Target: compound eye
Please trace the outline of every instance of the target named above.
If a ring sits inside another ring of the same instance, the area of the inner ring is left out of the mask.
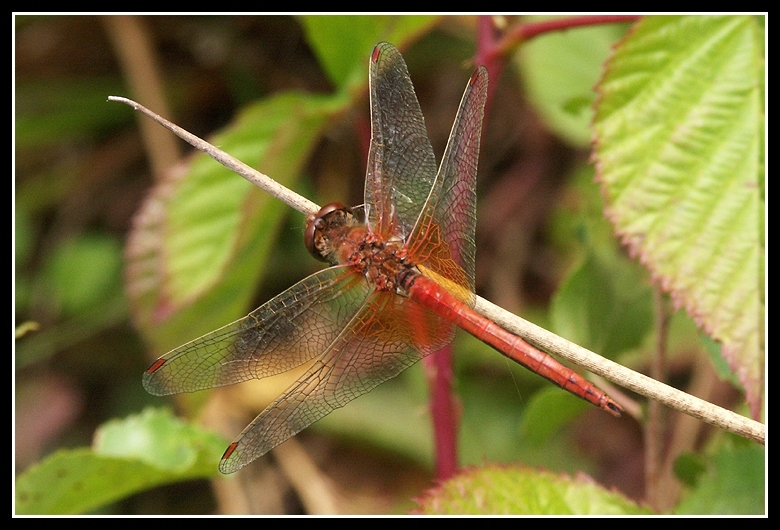
[[[328,262],[327,253],[323,239],[323,231],[328,224],[326,217],[334,212],[339,211],[347,212],[351,216],[350,209],[341,203],[335,202],[324,205],[316,214],[310,214],[306,220],[306,228],[304,234],[304,242],[307,250],[312,256],[321,261]]]

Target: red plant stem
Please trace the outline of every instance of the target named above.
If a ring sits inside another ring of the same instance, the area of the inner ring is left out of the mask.
[[[489,107],[492,91],[497,84],[500,75],[512,50],[520,44],[537,36],[547,33],[575,28],[606,24],[634,22],[640,19],[642,15],[588,15],[584,16],[564,17],[536,22],[515,24],[503,33],[495,26],[493,16],[480,16],[478,20],[476,45],[475,64],[483,65],[487,68],[490,80],[487,107]]]
[[[507,61],[508,54],[495,53],[496,47],[501,35],[499,31],[495,26],[494,21],[492,16],[479,16],[477,24],[476,51],[474,59],[474,65],[483,65],[487,69],[489,82],[488,87],[488,92],[485,107],[485,114],[487,117],[492,101],[493,93],[498,85],[498,81]]]
[[[430,405],[434,434],[436,466],[436,476],[440,481],[451,477],[456,473],[458,466],[457,441],[457,432],[459,423],[456,400],[452,387],[453,373],[452,347],[448,346],[427,357],[423,361],[429,387],[431,391]]]
[[[594,15],[590,16],[582,16],[568,17],[516,25],[508,30],[494,49],[494,53],[503,54],[518,44],[548,32],[565,30],[574,28],[617,23],[634,22],[640,19],[642,15]]]

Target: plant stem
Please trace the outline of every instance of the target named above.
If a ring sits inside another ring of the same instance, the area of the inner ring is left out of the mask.
[[[574,28],[617,23],[635,22],[640,19],[640,15],[591,15],[585,16],[565,17],[542,21],[518,24],[509,29],[497,45],[496,53],[503,53],[521,43],[543,34],[556,31],[560,31]]]
[[[451,345],[423,359],[426,374],[431,392],[431,413],[434,430],[434,439],[436,451],[436,475],[439,480],[445,480],[451,477],[456,473],[458,466],[457,440],[458,424],[457,402],[452,386],[453,376],[453,354]]]
[[[114,96],[109,96],[108,100],[126,104],[141,112],[172,132],[199,150],[218,161],[218,162],[305,215],[315,213],[319,210],[319,206],[285,187],[266,175],[261,173],[196,136],[169,121],[136,102],[127,98]]]
[[[659,498],[660,494],[658,486],[662,470],[663,450],[663,443],[666,423],[661,405],[656,401],[650,401],[648,405],[647,419],[644,431],[645,449],[645,499],[655,510],[660,510]],[[657,287],[653,291],[657,339],[649,374],[655,379],[661,381],[666,380],[666,353],[667,349],[669,316],[663,295]]]

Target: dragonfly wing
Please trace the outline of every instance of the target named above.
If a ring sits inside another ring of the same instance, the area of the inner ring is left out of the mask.
[[[474,291],[476,207],[476,178],[484,108],[487,96],[488,77],[486,69],[480,65],[472,75],[462,98],[436,179],[422,213],[409,238],[412,255],[427,256],[429,260],[426,264],[430,269],[470,291]],[[465,284],[457,267],[453,268],[449,258],[465,271]]]
[[[357,312],[345,331],[301,377],[253,421],[228,448],[220,465],[222,473],[233,473],[331,412],[395,376],[425,356],[443,347],[453,339],[454,327],[407,298],[401,298],[392,293],[377,291],[367,300],[363,309]]]
[[[143,385],[149,393],[163,395],[201,390],[269,376],[287,371],[308,361],[325,351],[360,309],[371,291],[365,278],[344,267],[332,267],[309,276],[258,308],[247,316],[177,348],[155,361],[143,375]]]
[[[398,50],[388,43],[379,43],[371,55],[369,75],[372,133],[368,159],[364,198],[368,225],[371,229],[385,237],[406,235],[417,219],[421,208],[427,198],[436,175],[436,163],[423,118],[404,60]]]

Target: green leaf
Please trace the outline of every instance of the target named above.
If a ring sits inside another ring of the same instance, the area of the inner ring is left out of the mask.
[[[194,426],[182,423],[168,411],[148,409],[141,414],[119,421],[112,421],[97,432],[94,448],[67,449],[56,452],[18,477],[16,483],[16,513],[45,515],[85,513],[143,490],[172,482],[219,475],[217,464],[228,442],[219,436]]]
[[[330,16],[315,15],[300,17],[310,45],[333,83],[340,88],[348,85],[365,84],[367,80],[367,65],[370,53],[375,45],[382,41],[387,41],[400,48],[408,41],[432,26],[438,18],[433,16],[390,16],[368,15],[359,16],[351,15]]]
[[[138,459],[157,468],[166,470],[175,475],[187,475],[194,474],[200,476],[216,475],[218,461],[228,442],[221,437],[195,426],[182,422],[167,409],[153,409],[149,408],[140,414],[131,416],[123,420],[114,420],[103,425],[96,433],[93,449],[99,455]]]
[[[700,338],[710,358],[713,367],[716,371],[718,376],[722,379],[730,382],[737,388],[741,387],[741,384],[736,375],[731,370],[721,352],[721,345],[705,334],[700,333]]]
[[[120,244],[116,239],[100,234],[88,234],[61,241],[50,255],[44,271],[44,278],[52,299],[52,304],[58,307],[65,315],[73,315],[86,310],[98,303],[111,298],[113,294],[120,291],[122,253]]]
[[[627,24],[606,24],[597,26],[578,28],[568,31],[552,32],[531,40],[519,48],[514,60],[529,98],[549,128],[574,145],[585,146],[589,144],[592,134],[590,127],[593,115],[592,107],[596,96],[593,89],[599,79],[601,66],[608,57],[612,46],[625,33]],[[548,16],[524,18],[524,23],[552,18]]]
[[[563,426],[570,422],[585,410],[590,409],[590,404],[557,387],[550,386],[535,393],[529,401],[520,426],[520,436],[525,442],[538,446],[542,446]]]
[[[702,474],[706,469],[702,456],[692,453],[685,453],[676,459],[674,463],[674,470],[675,476],[688,486],[694,486],[699,481]]]
[[[723,345],[723,354],[744,385],[754,418],[760,414],[764,381],[763,346],[764,297],[763,292],[763,162],[764,154],[763,29],[760,18],[745,16],[644,17],[615,52],[604,75],[594,124],[597,136],[594,157],[610,217],[623,243],[646,265],[656,279],[704,330]]]
[[[417,513],[451,515],[609,515],[648,514],[653,513],[637,505],[632,501],[615,492],[606,490],[584,475],[574,478],[517,466],[511,467],[488,466],[471,469],[445,482],[418,500],[419,506]]]
[[[651,291],[628,263],[617,259],[609,265],[590,251],[585,260],[566,278],[554,297],[551,308],[551,321],[555,332],[608,358],[614,358],[616,354],[638,347],[653,326]]]
[[[723,448],[707,461],[705,472],[697,475],[697,485],[678,506],[674,513],[681,514],[692,514],[743,515],[752,514],[757,515],[766,514],[765,469],[765,448],[752,443],[748,446],[739,445]]]

